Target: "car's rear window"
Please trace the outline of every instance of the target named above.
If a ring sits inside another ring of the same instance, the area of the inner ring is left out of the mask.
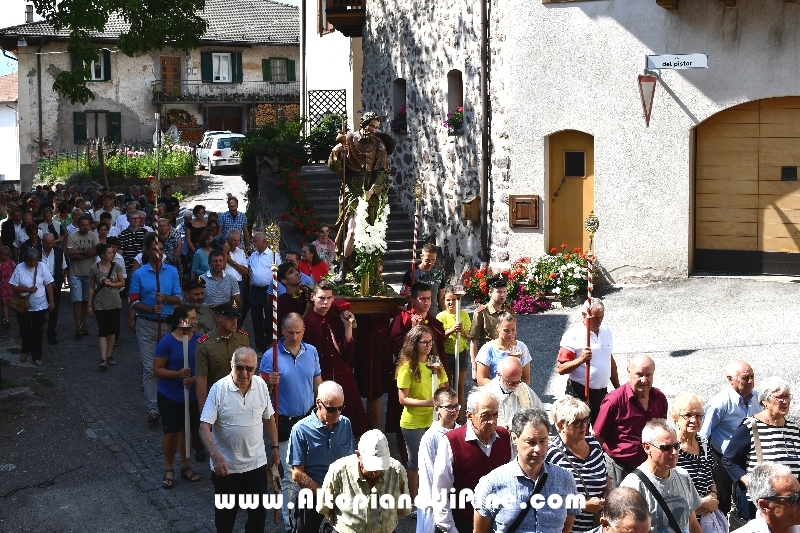
[[[223,138],[218,138],[217,143],[217,148],[223,149],[226,148],[231,148],[233,144],[241,139],[240,137],[221,137]]]

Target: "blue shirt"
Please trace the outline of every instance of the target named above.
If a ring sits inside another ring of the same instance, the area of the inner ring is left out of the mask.
[[[172,371],[177,371],[184,368],[183,346],[183,342],[178,340],[169,332],[156,346],[154,356],[168,359],[164,367]],[[158,378],[158,383],[157,390],[169,399],[175,402],[184,403],[183,382],[182,378]],[[189,338],[188,347],[188,355],[190,374],[195,376],[195,351],[197,340],[201,337],[196,333]],[[189,397],[190,401],[196,401],[196,393],[195,388],[193,385],[189,390]]]
[[[473,504],[477,512],[482,516],[493,520],[492,531],[501,532],[507,531],[521,512],[520,503],[529,504],[534,492],[535,482],[526,476],[516,460],[499,467],[480,479],[475,491]],[[552,508],[546,503],[539,510],[532,506],[519,526],[518,531],[542,533],[561,533],[567,516],[580,514],[580,508],[566,509],[566,496],[579,496],[572,473],[552,463],[543,463],[543,471],[549,474],[540,493],[545,502],[550,495],[559,495],[564,503],[558,508]],[[486,498],[492,494],[496,500],[495,504]]]
[[[351,424],[348,418],[341,415],[333,430],[329,431],[324,423],[317,417],[316,413],[312,413],[297,423],[293,428],[291,434],[288,454],[290,466],[303,466],[306,474],[321,486],[329,467],[337,459],[355,453],[355,444]]]
[[[155,296],[156,292],[156,276],[151,264],[147,263],[135,271],[132,278],[129,290],[129,294],[140,294],[139,301],[146,305],[155,306],[156,302]],[[159,277],[161,293],[168,296],[182,296],[181,287],[178,272],[172,265],[162,264]],[[174,310],[174,306],[164,302],[162,306],[161,318],[170,316]],[[153,318],[156,318],[155,313],[151,313],[143,312],[137,309],[137,315]]]
[[[229,230],[234,228],[242,232],[244,227],[248,222],[245,214],[237,211],[235,218],[231,215],[229,211],[220,213],[218,217],[218,223],[221,229],[221,234],[225,239]],[[244,235],[241,235],[242,240],[241,245],[244,246]]]
[[[281,341],[278,341],[278,369],[280,373],[278,414],[288,416],[304,416],[314,404],[315,395],[313,385],[314,378],[321,375],[321,371],[318,353],[314,346],[301,342],[297,356],[295,357],[285,349]],[[268,375],[273,369],[273,350],[271,346],[262,356],[260,369],[263,379],[268,382]]]
[[[301,284],[309,287],[313,287],[315,283],[312,277],[305,274],[301,272],[300,274],[301,278]],[[285,287],[279,280],[278,285],[278,296],[283,295],[286,291]],[[271,294],[271,289],[270,292]]]
[[[754,390],[749,396],[746,402],[731,386],[727,386],[709,400],[704,409],[703,425],[698,435],[708,440],[713,448],[720,453],[724,453],[736,428],[740,425],[745,418],[752,416],[763,410],[758,401],[758,393]]]

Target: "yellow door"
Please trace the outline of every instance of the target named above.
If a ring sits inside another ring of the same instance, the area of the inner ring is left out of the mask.
[[[548,248],[560,248],[562,243],[566,243],[570,250],[579,246],[585,251],[588,247],[588,235],[584,229],[584,221],[593,209],[594,189],[594,139],[591,135],[573,130],[568,130],[551,135],[549,142],[549,200]]]

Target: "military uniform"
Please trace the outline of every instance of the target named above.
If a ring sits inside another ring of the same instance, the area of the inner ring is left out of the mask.
[[[241,347],[250,347],[249,339],[245,331],[239,330],[226,339],[216,328],[198,339],[195,355],[196,376],[208,376],[207,385],[209,391],[213,384],[231,373],[231,358],[234,351]]]
[[[495,309],[491,302],[487,305],[481,305],[475,311],[473,316],[472,327],[470,331],[470,338],[478,342],[479,348],[487,342],[496,338],[497,334],[496,328],[499,316],[506,312],[515,317],[514,311],[509,306],[504,304],[500,309]]]
[[[195,331],[199,334],[202,335],[209,333],[215,329],[216,327],[215,313],[209,305],[202,304],[196,311],[198,323]]]

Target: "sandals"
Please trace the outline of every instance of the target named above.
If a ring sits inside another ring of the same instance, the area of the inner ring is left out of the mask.
[[[158,423],[160,419],[159,413],[155,412],[151,412],[148,417],[148,424],[153,425]]]
[[[162,480],[161,485],[163,489],[172,489],[174,486],[174,469],[170,470],[165,470],[165,474]],[[171,478],[166,475],[172,473],[173,477]]]
[[[193,471],[191,467],[186,467],[181,470],[181,478],[191,482],[198,482],[202,480],[201,476]],[[188,470],[191,474],[185,474]]]

